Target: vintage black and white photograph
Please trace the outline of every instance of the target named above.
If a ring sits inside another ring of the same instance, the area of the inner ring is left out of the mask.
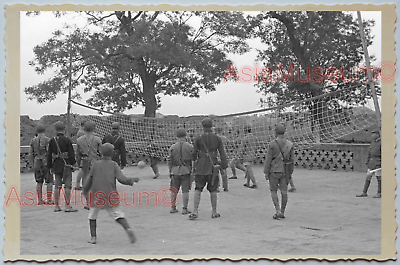
[[[192,259],[211,258],[238,260],[246,258],[287,260],[296,258],[385,260],[395,258],[395,206],[394,143],[384,142],[394,140],[394,81],[396,74],[393,38],[386,38],[384,28],[394,29],[393,6],[325,8],[311,6],[277,10],[267,6],[238,8],[138,7],[116,7],[34,8],[21,5],[19,13],[19,72],[16,89],[19,94],[19,142],[20,166],[16,182],[6,182],[5,207],[7,225],[7,207],[19,213],[18,234],[20,247],[7,257],[7,238],[5,244],[5,259],[47,260],[66,259],[80,260],[117,259],[143,260],[150,258]]]

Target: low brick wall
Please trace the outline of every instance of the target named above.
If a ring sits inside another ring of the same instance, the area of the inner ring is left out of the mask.
[[[314,145],[312,148],[299,150],[295,150],[295,166],[299,168],[301,167],[311,169],[315,168],[331,170],[356,171],[366,172],[367,168],[365,163],[368,154],[369,144],[343,144],[339,143],[337,144],[322,144]],[[32,171],[32,166],[29,162],[28,156],[29,150],[29,146],[20,146],[20,172],[23,173]],[[127,166],[131,166],[142,160],[149,164],[149,157],[144,155],[139,155],[132,152],[128,152],[127,157]],[[255,162],[257,164],[264,164],[265,156],[263,150],[258,150],[258,157]]]

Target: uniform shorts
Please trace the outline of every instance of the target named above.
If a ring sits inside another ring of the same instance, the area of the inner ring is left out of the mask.
[[[216,192],[219,186],[219,179],[218,177],[214,179],[213,183],[212,180],[212,174],[208,175],[196,175],[195,178],[195,190],[203,191],[204,188],[207,184],[207,190],[210,192]]]
[[[87,176],[89,173],[92,165],[92,161],[90,159],[86,158],[84,158],[83,160],[82,158],[81,164],[82,162],[81,166],[82,164],[82,170],[85,176]]]
[[[64,172],[62,173],[55,173],[55,186],[57,187],[61,187],[63,183],[64,185],[64,187],[67,188],[71,189],[72,187],[72,172],[70,167],[64,167]]]
[[[286,179],[284,173],[276,172],[272,172],[269,177],[269,186],[271,191],[276,191],[279,189],[282,191],[287,191],[287,184]]]
[[[34,173],[35,181],[39,184],[43,184],[45,182],[46,184],[51,183],[53,183],[53,176],[48,168],[45,168],[41,171],[35,171]]]
[[[107,211],[110,217],[111,217],[115,220],[119,219],[120,218],[124,218],[125,216],[121,209],[118,208],[120,207],[91,207],[89,213],[88,218],[92,220],[94,220],[98,218],[98,215],[99,211],[103,209]]]
[[[189,192],[191,183],[190,174],[185,174],[187,175],[173,175],[171,178],[171,180],[170,185],[176,189],[176,192],[178,192],[180,188],[181,187],[182,187],[182,191],[183,193],[187,193]]]

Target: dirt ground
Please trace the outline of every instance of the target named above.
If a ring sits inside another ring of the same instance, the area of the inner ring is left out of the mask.
[[[118,189],[121,194],[125,191],[129,195],[121,207],[137,238],[136,244],[130,244],[124,230],[105,211],[101,211],[97,223],[97,232],[98,242],[94,245],[87,243],[89,237],[88,212],[80,205],[75,206],[80,210],[75,213],[58,212],[54,214],[52,206],[41,206],[21,207],[21,227],[20,250],[21,255],[50,255],[48,259],[56,259],[70,255],[88,255],[92,258],[110,257],[117,258],[134,255],[150,256],[157,255],[157,257],[190,255],[200,257],[240,258],[245,257],[273,257],[277,255],[307,256],[322,255],[378,255],[381,251],[381,199],[372,198],[377,188],[376,178],[372,181],[367,199],[354,197],[363,189],[365,173],[322,170],[295,169],[294,176],[297,191],[289,194],[289,200],[285,220],[273,220],[274,210],[269,191],[269,186],[262,173],[262,166],[255,166],[254,170],[258,184],[258,189],[243,188],[244,178],[243,172],[239,171],[237,180],[229,180],[229,192],[220,192],[218,196],[218,211],[222,216],[217,219],[212,219],[209,193],[205,190],[202,195],[198,220],[190,221],[187,215],[181,215],[182,201],[178,203],[179,213],[171,214],[160,198],[156,206],[154,192],[149,199],[145,194],[139,204],[139,192],[143,194],[155,191],[162,199],[162,191],[169,182],[166,164],[160,165],[161,178],[154,180],[150,167],[142,169],[131,167],[124,169],[124,173],[129,176],[135,175],[141,178],[140,182],[132,187],[119,184]],[[33,174],[21,174],[21,191],[34,191],[35,185]],[[193,209],[193,188],[190,193],[189,210]],[[228,168],[228,175],[232,174]]]

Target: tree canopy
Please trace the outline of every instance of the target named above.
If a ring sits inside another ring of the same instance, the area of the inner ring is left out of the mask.
[[[242,12],[168,11],[147,12],[143,11],[117,11],[113,12],[82,12],[91,26],[84,29],[77,28],[71,32],[71,28],[56,31],[48,41],[34,48],[35,57],[30,63],[40,75],[50,69],[56,73],[51,79],[34,86],[24,89],[30,99],[35,99],[40,103],[53,100],[57,94],[68,91],[67,75],[71,72],[73,77],[72,88],[83,86],[85,92],[94,91],[88,102],[91,105],[109,111],[120,112],[141,105],[145,107],[145,116],[154,118],[156,110],[161,106],[160,95],[181,95],[191,97],[198,97],[201,90],[209,92],[215,90],[217,85],[221,83],[228,64],[227,53],[243,54],[249,50],[247,42],[249,25]],[[57,16],[66,15],[58,11]],[[77,92],[72,97],[80,97]]]
[[[271,11],[261,13],[251,21],[253,37],[259,38],[266,48],[258,51],[258,59],[262,62],[263,66],[272,70],[270,76],[266,73],[259,75],[257,85],[258,89],[265,97],[260,100],[262,104],[272,106],[284,104],[314,97],[319,95],[337,90],[350,85],[363,85],[361,89],[350,90],[347,100],[352,104],[358,104],[364,102],[369,94],[364,79],[365,72],[359,71],[360,77],[349,81],[352,69],[354,76],[356,69],[365,60],[359,30],[359,26],[351,13],[339,11],[295,11],[285,12]],[[375,21],[363,21],[368,46],[372,44],[371,28]],[[281,75],[281,79],[275,79],[277,75]]]

